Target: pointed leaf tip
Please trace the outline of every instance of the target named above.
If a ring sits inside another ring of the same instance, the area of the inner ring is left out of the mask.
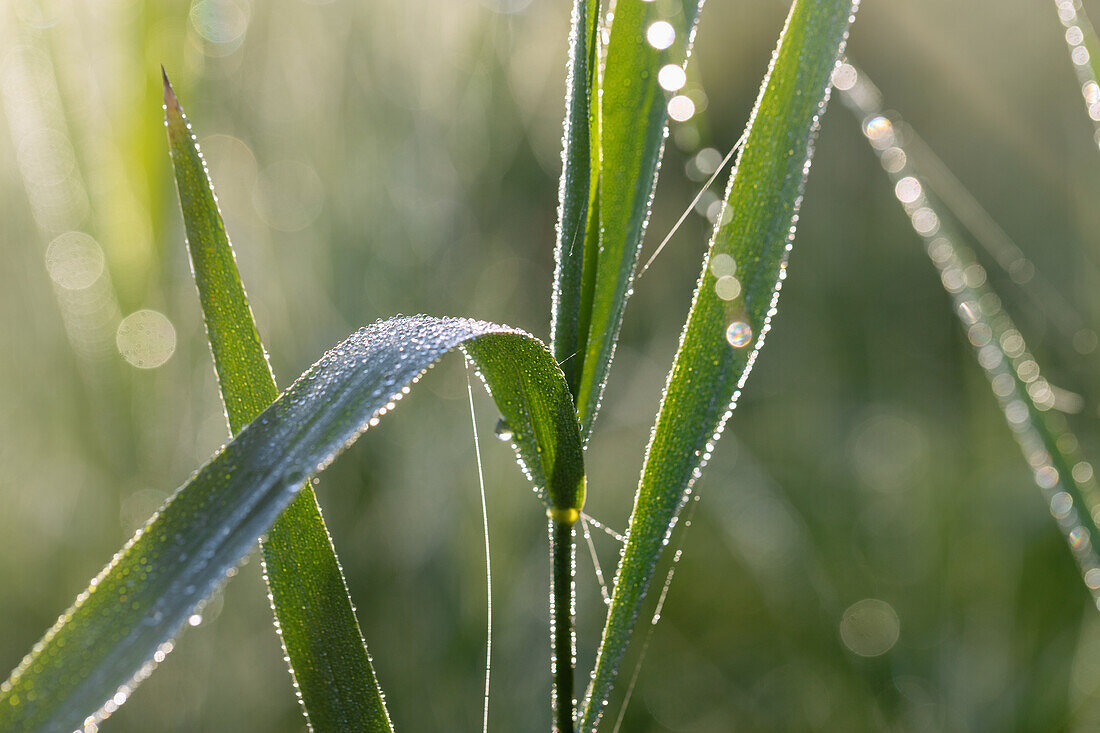
[[[170,82],[163,64],[161,66],[163,84],[164,102],[166,106],[171,109],[180,109],[179,103]]]

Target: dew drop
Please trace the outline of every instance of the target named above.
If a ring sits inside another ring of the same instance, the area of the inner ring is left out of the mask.
[[[514,437],[514,433],[510,425],[505,418],[501,417],[497,422],[493,432],[499,441],[506,442],[511,441]]]
[[[692,99],[685,95],[681,94],[673,97],[669,102],[667,108],[668,113],[671,119],[678,122],[684,122],[690,119],[696,113],[696,106]]]
[[[838,90],[845,91],[852,89],[858,81],[858,74],[855,68],[847,63],[841,63],[835,69],[832,75],[831,81]]]
[[[669,64],[662,67],[658,74],[658,81],[661,87],[667,91],[674,92],[679,91],[686,84],[686,74],[682,66],[675,64]]]
[[[753,336],[751,326],[743,321],[735,321],[727,327],[726,334],[726,338],[730,345],[736,348],[742,348],[749,344]]]
[[[728,301],[736,299],[741,294],[741,286],[739,281],[734,277],[727,275],[721,277],[716,281],[715,290],[718,297],[723,300]]]
[[[733,276],[736,271],[736,263],[733,257],[724,253],[714,254],[710,261],[710,268],[714,276],[719,279],[726,276]]]
[[[900,629],[899,619],[894,609],[886,602],[876,599],[864,599],[852,605],[844,612],[840,625],[840,633],[843,643],[855,654],[865,657],[875,657],[887,653],[898,641]]]
[[[676,33],[674,28],[669,22],[661,20],[655,22],[648,27],[646,37],[651,46],[658,50],[663,50],[669,48],[675,40]]]
[[[101,247],[93,238],[83,232],[71,231],[56,237],[50,244],[46,253],[46,266],[52,280],[61,287],[70,290],[81,290],[89,287],[97,281],[105,269],[105,258]]]
[[[1091,589],[1095,590],[1100,589],[1100,569],[1092,568],[1085,572],[1084,578],[1086,585]]]
[[[891,146],[893,139],[893,129],[891,121],[882,115],[874,116],[864,124],[864,132],[871,142],[876,148],[883,149]]]
[[[137,368],[150,369],[158,367],[165,363],[173,354],[176,346],[176,334],[174,328],[168,318],[156,311],[145,309],[132,313],[120,322],[116,335],[116,344],[119,351],[126,361]]]

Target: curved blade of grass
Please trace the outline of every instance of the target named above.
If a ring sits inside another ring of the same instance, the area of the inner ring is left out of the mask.
[[[828,97],[829,82],[859,0],[798,0],[792,6],[750,122],[748,134],[726,193],[724,210],[715,228],[649,444],[594,673],[580,730],[596,730],[660,555],[679,514],[729,417],[763,342],[775,310],[813,151],[813,140]]]
[[[1040,372],[1039,366],[988,281],[984,270],[968,247],[961,246],[938,211],[911,156],[907,154],[903,124],[895,113],[884,114],[879,91],[862,72],[851,65],[855,77],[841,94],[841,99],[853,112],[895,187],[895,193],[940,274],[943,285],[953,299],[956,312],[1013,433],[1056,522],[1065,535],[1071,551],[1081,570],[1086,586],[1100,609],[1100,560],[1095,543],[1100,539],[1100,488],[1091,465],[1081,459],[1078,440],[1062,414],[1056,411],[1056,393]]]
[[[509,327],[461,318],[399,317],[362,328],[326,354],[180,488],[92,582],[0,688],[0,730],[73,730],[104,718],[119,707],[171,648],[171,641],[189,615],[212,592],[299,493],[305,479],[324,468],[370,426],[378,422],[441,355],[461,346],[475,362],[500,411],[513,427],[517,455],[555,521],[568,524],[578,516],[584,497],[583,455],[573,404],[562,374],[549,351],[534,337]]]
[[[554,352],[562,359],[572,357],[571,371],[583,436],[587,439],[599,407],[632,282],[657,180],[667,126],[666,94],[658,84],[657,71],[666,64],[686,65],[702,0],[676,0],[674,13],[663,15],[664,4],[624,0],[615,4],[604,68],[600,82],[602,97],[595,115],[597,152],[592,159],[598,167],[590,184],[590,204],[584,238],[573,244],[572,269],[577,270],[576,259],[583,259],[579,281],[562,269],[555,285],[555,322],[575,320],[575,341],[569,340],[573,330],[555,329]],[[654,22],[668,22],[675,33],[675,41],[665,50],[657,50],[647,39],[647,31]],[[569,233],[563,218],[562,232]]]
[[[307,483],[261,542],[264,571],[278,632],[303,710],[312,728],[318,731],[393,731],[388,712],[369,657],[336,553],[312,488]],[[278,390],[242,284],[232,249],[199,151],[183,111],[165,73],[164,80],[166,123],[192,268],[230,431],[235,434],[278,396]]]

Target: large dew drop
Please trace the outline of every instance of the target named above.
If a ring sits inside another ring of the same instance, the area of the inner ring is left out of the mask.
[[[749,344],[753,337],[752,329],[750,325],[743,321],[734,321],[726,328],[726,340],[735,348],[742,348]]]
[[[505,418],[501,417],[498,420],[494,429],[494,433],[497,439],[503,442],[508,442],[512,440],[514,436],[514,432]]]

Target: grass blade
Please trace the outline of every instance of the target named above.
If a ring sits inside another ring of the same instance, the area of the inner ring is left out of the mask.
[[[702,0],[676,0],[677,12],[663,15],[661,4],[630,1],[615,6],[600,87],[603,95],[597,111],[598,172],[596,190],[592,191],[585,237],[577,246],[583,247],[580,282],[566,281],[556,284],[556,319],[567,314],[576,313],[576,343],[565,340],[566,333],[555,334],[555,354],[572,358],[571,371],[583,436],[587,437],[598,411],[633,278],[657,180],[667,125],[666,94],[658,84],[658,69],[669,63],[685,66]],[[656,25],[665,32],[652,34],[660,50],[646,37]]]
[[[566,112],[563,124],[563,167],[559,191],[559,209],[555,255],[556,265],[551,317],[551,347],[572,393],[576,395],[576,360],[581,284],[586,253],[585,242],[596,204],[594,199],[599,147],[598,96],[592,92],[598,88],[598,36],[600,0],[575,0],[572,12],[566,87]],[[573,726],[575,637],[574,548],[572,527],[550,521],[548,537],[551,561],[550,624],[551,654],[551,709],[554,730],[571,731]]]
[[[762,345],[775,310],[813,149],[812,142],[828,97],[829,81],[858,3],[847,0],[798,0],[792,7],[750,122],[750,129],[726,194],[725,207],[715,229],[649,444],[593,678],[581,725],[582,731],[596,730],[661,552],[696,479],[710,455]]]
[[[588,221],[595,208],[590,200],[597,189],[599,131],[597,110],[599,101],[593,90],[598,89],[598,38],[599,0],[574,0],[569,41],[570,47],[566,86],[566,110],[563,126],[563,167],[559,190],[559,207],[555,253],[556,263],[551,320],[551,345],[571,387],[575,394],[575,373],[581,286]]]
[[[841,93],[843,102],[850,108],[895,187],[895,193],[940,274],[945,290],[952,296],[956,312],[1002,410],[1039,487],[1080,568],[1085,584],[1100,609],[1100,561],[1095,542],[1099,540],[1100,488],[1091,465],[1081,458],[1078,440],[1058,410],[1055,390],[1043,377],[1019,330],[1006,312],[972,251],[960,244],[937,209],[937,203],[927,195],[921,172],[907,152],[904,128],[896,114],[883,112],[880,92],[863,72],[848,64],[849,82]]]
[[[392,731],[392,727],[332,542],[312,488],[307,484],[261,542],[264,568],[276,625],[305,714],[314,731]],[[231,434],[239,431],[279,395],[236,265],[235,258],[203,162],[184,113],[165,75],[164,80],[166,123],[190,257],[209,342]]]
[[[469,354],[512,430],[516,454],[554,520],[566,524],[577,518],[584,496],[583,454],[572,401],[562,373],[548,350],[536,338],[508,327],[463,318],[399,317],[362,328],[327,353],[183,485],[92,582],[0,688],[0,730],[73,730],[102,719],[119,707],[171,648],[171,640],[192,612],[220,583],[298,494],[305,479],[324,468],[347,446],[391,409],[432,364],[445,353],[461,346]]]

